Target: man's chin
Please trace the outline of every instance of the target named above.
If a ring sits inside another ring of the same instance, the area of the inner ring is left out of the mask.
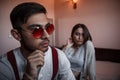
[[[47,47],[43,47],[40,49],[42,52],[46,52],[48,49],[48,45]]]

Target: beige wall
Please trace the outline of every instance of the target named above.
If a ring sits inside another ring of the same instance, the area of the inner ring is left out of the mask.
[[[13,38],[10,34],[10,31],[12,27],[9,19],[9,15],[13,7],[20,3],[30,1],[38,2],[45,6],[47,10],[47,16],[54,21],[54,0],[1,0],[0,3],[0,54],[3,54],[10,50],[20,46],[18,41]]]
[[[120,0],[78,0],[77,8],[76,10],[74,9],[73,8],[71,0],[55,0],[55,15],[56,33],[56,44],[57,46],[61,46],[66,43],[67,39],[70,37],[70,33],[73,25],[75,25],[77,23],[83,23],[87,26],[90,31],[93,38],[94,45],[97,47],[105,48],[120,49],[120,15]]]
[[[72,26],[79,22],[82,23],[86,24],[92,35],[94,44],[97,47],[107,48],[120,49],[120,27],[120,0],[78,0],[77,8],[75,11],[72,7],[72,3],[71,0],[1,0],[0,3],[0,54],[3,54],[9,50],[15,48],[19,46],[19,42],[17,42],[14,38],[10,36],[10,30],[12,27],[10,22],[9,17],[10,12],[15,5],[22,2],[31,1],[39,2],[45,6],[48,12],[48,14],[47,14],[49,18],[53,19],[53,23],[55,23],[55,28],[56,30],[52,37],[54,39],[50,41],[52,41],[53,45],[57,46],[61,46],[66,43],[68,37],[70,37],[70,34]],[[55,15],[54,13],[55,11]],[[55,38],[54,36],[55,34]]]

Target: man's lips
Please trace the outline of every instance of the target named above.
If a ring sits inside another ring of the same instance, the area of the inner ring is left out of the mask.
[[[49,45],[49,41],[47,40],[45,41],[43,41],[41,45],[45,47],[47,47]]]
[[[44,39],[40,44],[41,47],[48,47],[49,45],[49,40],[48,39]]]
[[[45,47],[47,47],[49,45],[48,42],[46,43],[41,44]]]

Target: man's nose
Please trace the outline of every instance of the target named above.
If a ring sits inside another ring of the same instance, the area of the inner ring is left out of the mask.
[[[43,28],[43,33],[42,38],[49,38],[50,36],[46,30],[44,29]]]

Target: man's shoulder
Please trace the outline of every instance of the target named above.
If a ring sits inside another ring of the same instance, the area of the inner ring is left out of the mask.
[[[57,52],[59,60],[61,58],[59,57],[64,57],[65,55],[65,53],[60,49],[56,47],[51,47],[54,48]]]
[[[18,51],[19,48],[15,48],[17,49],[13,49],[9,51],[4,54],[3,53],[0,57],[0,62],[7,63],[8,63],[8,56],[7,53],[8,55],[10,51],[12,51],[14,55],[14,52]]]
[[[10,64],[8,60],[7,53],[6,53],[0,56],[0,64],[1,68],[5,69],[10,68]],[[2,71],[4,71],[3,69]],[[1,70],[0,69],[0,71],[1,71]]]
[[[6,53],[0,56],[0,79],[4,80],[3,79],[5,80],[6,78],[13,79],[13,75],[12,68],[9,61],[8,60],[7,53]]]
[[[9,63],[7,55],[11,50],[5,53],[0,56],[0,63],[7,64]]]
[[[0,62],[6,62],[7,60],[7,52],[6,54],[2,54],[0,57]]]
[[[67,60],[67,58],[64,52],[60,49],[56,47],[55,48],[57,51],[58,57],[61,62],[62,60],[62,62]]]
[[[60,49],[56,47],[54,47],[56,50],[58,54],[59,55],[61,55],[65,53]]]

